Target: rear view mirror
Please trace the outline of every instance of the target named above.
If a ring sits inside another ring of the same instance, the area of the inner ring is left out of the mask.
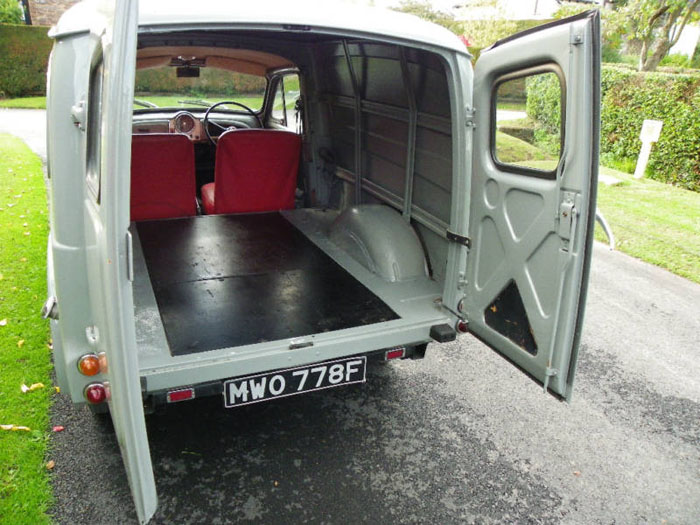
[[[177,68],[177,78],[195,78],[200,76],[200,68],[198,67],[182,66]]]

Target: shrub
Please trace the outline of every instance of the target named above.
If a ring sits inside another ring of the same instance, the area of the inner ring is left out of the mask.
[[[5,24],[18,24],[22,23],[23,13],[16,0],[0,0],[0,23]]]
[[[266,84],[266,78],[247,74],[233,73],[223,70],[203,67],[200,71],[200,77],[194,78],[177,78],[175,67],[163,67],[161,68],[140,70],[136,72],[135,85],[135,92],[141,92],[165,94],[172,93],[181,94],[186,93],[190,96],[203,96],[207,94],[225,95],[256,94],[264,91]]]
[[[689,68],[691,62],[690,58],[684,55],[680,54],[670,54],[662,59],[659,65],[662,66],[667,66],[679,68]]]
[[[0,25],[0,96],[9,97],[16,97],[32,95],[44,95],[46,91],[46,74],[48,59],[52,45],[52,41],[47,35],[47,28],[43,27],[16,25]]]
[[[636,159],[641,147],[639,136],[643,121],[647,119],[662,120],[664,124],[659,142],[654,145],[648,167],[650,177],[700,192],[700,116],[697,109],[700,105],[700,75],[653,73],[642,73],[612,66],[604,66],[602,74],[601,141],[601,153],[604,158],[613,158],[622,163],[632,164]],[[550,75],[542,75],[531,80],[528,84],[527,112],[530,117],[536,120],[546,129],[552,129],[558,125],[559,112],[551,92],[557,89],[556,83]]]

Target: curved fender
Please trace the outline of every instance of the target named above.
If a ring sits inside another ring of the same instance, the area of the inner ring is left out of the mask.
[[[427,266],[422,246],[414,230],[397,211],[385,205],[358,205],[345,210],[336,219],[330,229],[330,239],[337,245],[365,267],[389,282],[406,281],[427,277]]]

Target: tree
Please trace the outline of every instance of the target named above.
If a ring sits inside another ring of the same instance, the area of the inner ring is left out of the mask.
[[[392,8],[393,10],[415,15],[418,17],[442,26],[458,34],[461,34],[460,24],[455,19],[453,14],[441,11],[435,9],[428,0],[401,0],[400,5]]]
[[[629,0],[624,8],[626,16],[630,22],[631,36],[638,38],[642,43],[639,59],[638,70],[643,71],[654,71],[661,61],[678,41],[683,30],[688,22],[698,18],[698,10],[700,6],[700,0]]]
[[[16,0],[0,0],[0,23],[17,24],[21,24],[23,21],[23,13]]]

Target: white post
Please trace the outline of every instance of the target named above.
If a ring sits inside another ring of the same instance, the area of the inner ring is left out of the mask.
[[[659,140],[661,130],[663,125],[663,121],[651,120],[644,120],[642,129],[640,135],[640,140],[642,141],[642,145],[636,166],[634,177],[636,179],[641,179],[644,175],[647,166],[653,143]]]

